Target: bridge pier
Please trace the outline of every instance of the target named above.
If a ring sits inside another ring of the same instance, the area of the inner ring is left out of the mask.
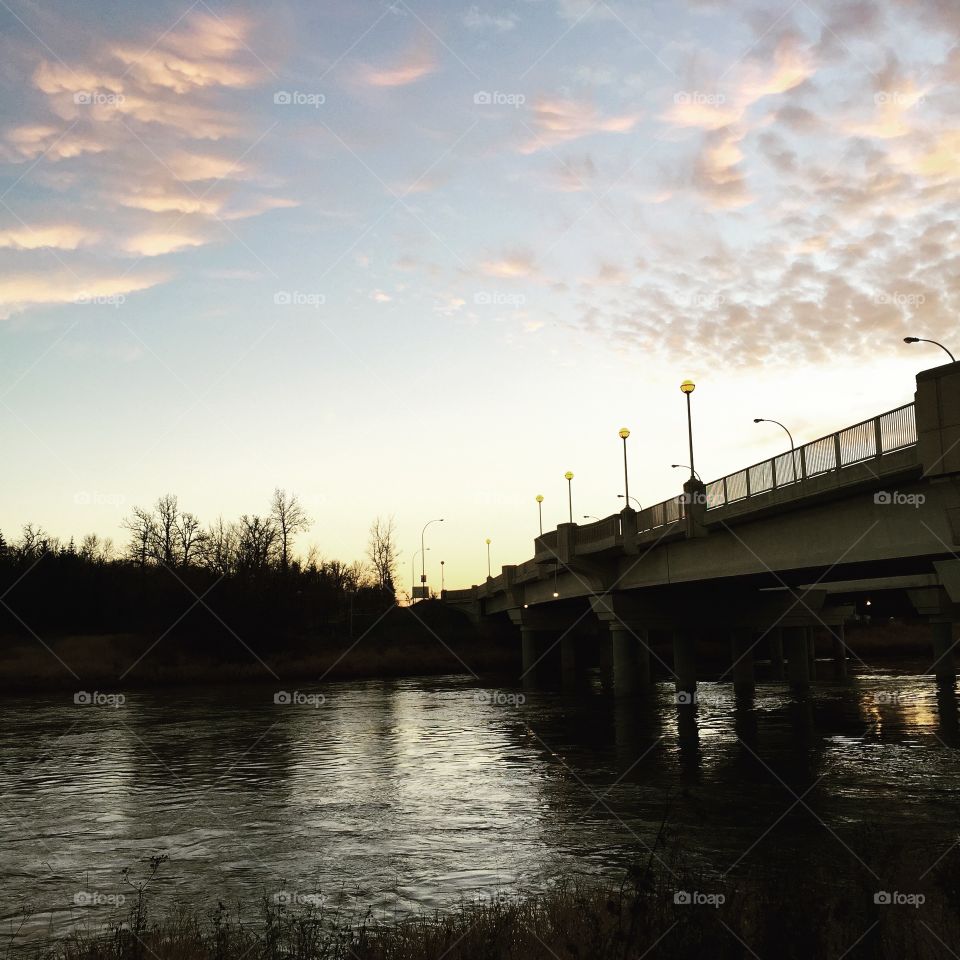
[[[782,632],[785,651],[787,656],[787,670],[789,682],[792,689],[803,692],[809,688],[810,678],[810,661],[808,647],[808,628],[801,626],[789,626],[783,628]]]
[[[576,638],[568,633],[562,636],[560,640],[561,677],[562,686],[566,690],[574,689],[579,685],[581,677],[580,664],[580,658],[578,654]]]
[[[845,624],[842,620],[837,626],[831,628],[831,644],[834,667],[834,675],[837,680],[843,680],[847,678],[847,649],[845,639]]]
[[[687,694],[692,700],[696,693],[696,663],[695,652],[696,646],[694,633],[685,629],[678,629],[673,631],[673,651],[675,682],[675,688],[678,695]]]
[[[754,654],[753,655],[754,633],[750,628],[740,627],[735,627],[731,634],[731,647],[733,682],[736,696],[752,696],[755,687]]]
[[[954,621],[950,620],[936,620],[931,623],[933,638],[934,673],[939,683],[955,684],[957,672],[954,650],[956,643],[953,637],[955,630]]]
[[[649,687],[651,680],[649,641],[649,633],[645,628],[635,625],[628,625],[618,621],[609,621],[609,629],[611,640],[613,683],[614,693],[620,695],[629,695],[644,691]]]
[[[770,665],[771,680],[785,680],[785,673],[782,630],[778,625],[769,630],[767,638],[769,646],[770,656]]]
[[[815,627],[811,626],[805,627],[806,633],[807,652],[809,661],[809,678],[814,681],[817,675],[816,660],[816,640]]]

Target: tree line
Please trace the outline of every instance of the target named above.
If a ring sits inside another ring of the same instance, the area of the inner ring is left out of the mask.
[[[277,487],[266,512],[204,523],[172,494],[162,495],[151,507],[134,507],[121,523],[129,538],[119,549],[111,539],[92,534],[65,542],[29,522],[17,538],[9,542],[0,531],[0,632],[8,637],[44,633],[155,632],[163,629],[213,647],[239,629],[269,638],[272,644],[288,644],[299,639],[343,635],[355,622],[361,627],[394,604],[399,553],[393,518],[376,518],[371,525],[365,558],[349,562],[321,557],[316,546],[300,556],[294,544],[313,524],[298,496]]]

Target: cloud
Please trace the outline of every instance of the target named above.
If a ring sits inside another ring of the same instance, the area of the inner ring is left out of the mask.
[[[21,225],[0,230],[0,248],[8,248],[30,250],[49,248],[72,251],[83,245],[91,244],[99,238],[99,232],[77,224],[65,223],[33,226]]]
[[[6,272],[0,274],[0,318],[6,319],[17,312],[31,306],[65,304],[85,304],[105,298],[115,298],[151,288],[167,278],[159,275],[136,276],[120,273],[83,276],[63,268],[57,272],[27,273],[14,274]]]
[[[463,22],[468,29],[477,30],[492,29],[499,33],[507,32],[514,29],[518,20],[517,14],[511,12],[492,14],[481,12],[477,5],[472,5],[464,15]]]
[[[369,294],[369,298],[375,302],[384,303],[392,301],[392,297],[385,292],[379,289],[375,289]]]
[[[425,42],[421,42],[406,52],[399,62],[391,65],[366,65],[360,70],[359,78],[362,83],[374,87],[395,87],[409,85],[437,71],[438,65],[432,47]]]
[[[208,242],[208,238],[202,235],[188,232],[174,228],[155,228],[141,231],[125,239],[122,244],[123,250],[127,253],[147,257],[158,256],[200,246]]]
[[[734,209],[750,204],[753,199],[748,192],[742,166],[743,154],[739,145],[744,133],[732,127],[727,127],[707,134],[694,164],[692,182],[695,189],[715,208]]]
[[[505,253],[500,259],[481,261],[480,268],[481,273],[487,276],[504,279],[512,279],[536,276],[538,272],[533,255],[529,250],[516,250],[511,252]]]
[[[593,104],[583,101],[541,98],[535,105],[533,113],[533,125],[535,129],[535,136],[520,145],[519,153],[529,154],[564,143],[600,133],[623,133],[632,130],[640,118],[640,113],[624,114],[606,117],[601,115]]]

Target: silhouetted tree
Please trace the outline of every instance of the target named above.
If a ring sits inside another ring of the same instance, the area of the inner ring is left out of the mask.
[[[396,575],[396,567],[399,557],[394,520],[392,516],[385,520],[378,516],[370,526],[367,554],[380,590],[393,593],[393,585]]]
[[[289,565],[289,555],[291,543],[296,534],[310,528],[311,521],[294,493],[288,494],[284,489],[276,488],[274,492],[271,507],[271,518],[278,532],[281,568],[286,571]]]
[[[123,520],[122,526],[131,533],[131,541],[128,548],[128,556],[141,567],[145,567],[151,555],[152,546],[156,536],[156,522],[152,512],[135,506],[131,515]]]
[[[277,548],[278,538],[278,530],[271,519],[244,515],[240,519],[237,549],[237,565],[239,569],[249,572],[258,573],[268,568]]]

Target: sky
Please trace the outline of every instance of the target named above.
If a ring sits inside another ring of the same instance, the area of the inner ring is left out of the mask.
[[[169,491],[204,521],[266,511],[275,486],[297,492],[314,521],[297,546],[347,561],[362,556],[374,516],[395,516],[404,586],[426,521],[430,585],[466,586],[486,576],[486,537],[494,569],[532,557],[540,492],[546,530],[567,519],[566,470],[573,470],[573,515],[607,516],[622,507],[622,426],[629,426],[630,492],[646,506],[678,493],[688,452],[681,380],[692,377],[696,467],[706,481],[785,450],[783,431],[754,417],[783,420],[800,444],[912,400],[916,372],[947,359],[935,346],[902,344],[907,333],[950,342],[960,301],[957,219],[960,176],[960,6],[953,0],[715,0],[573,0],[218,3],[0,1],[0,529],[11,540],[28,520],[63,538],[95,531],[123,543],[122,517]]]

